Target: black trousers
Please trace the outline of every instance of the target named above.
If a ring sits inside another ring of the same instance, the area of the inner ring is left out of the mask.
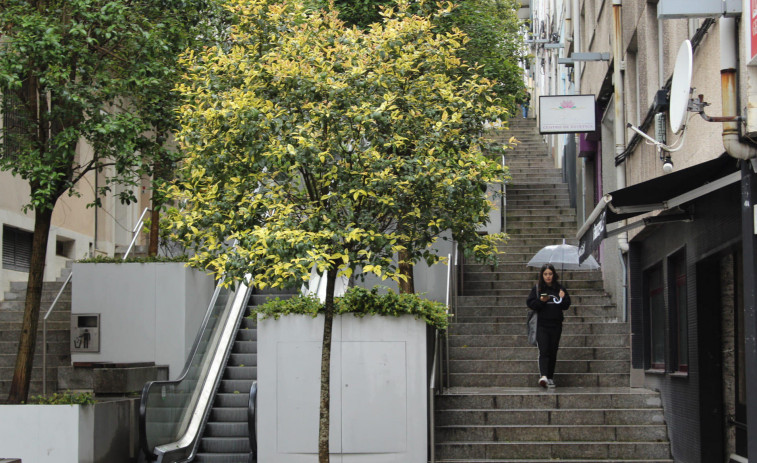
[[[540,375],[552,379],[554,375],[557,358],[557,353],[562,331],[562,322],[552,323],[538,324],[536,334],[537,346],[539,350],[539,357],[538,361],[539,365]]]

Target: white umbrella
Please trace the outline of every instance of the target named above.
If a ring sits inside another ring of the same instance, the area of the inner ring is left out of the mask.
[[[555,267],[561,270],[591,270],[598,269],[600,266],[594,258],[590,256],[582,263],[579,264],[579,251],[577,246],[565,244],[565,239],[563,243],[558,245],[550,245],[543,248],[537,252],[527,264],[527,266],[534,267],[540,267],[545,264],[551,264]]]

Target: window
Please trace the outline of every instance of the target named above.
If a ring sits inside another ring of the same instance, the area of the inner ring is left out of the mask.
[[[2,95],[2,124],[2,151],[0,151],[0,156],[15,159],[20,151],[20,144],[18,139],[12,135],[19,135],[21,125],[20,111],[18,111],[20,100],[16,94],[11,93],[7,93]]]
[[[29,272],[30,266],[33,234],[29,232],[8,226],[3,226],[2,251],[2,267],[5,269],[24,272]]]
[[[670,311],[671,365],[677,372],[688,372],[688,320],[687,297],[687,282],[685,253],[680,251],[669,258],[668,264],[670,301],[669,302]]]
[[[664,292],[664,283],[663,279],[662,266],[659,265],[645,272],[646,288],[646,305],[648,309],[649,317],[649,364],[652,369],[665,369],[665,315]]]
[[[74,240],[72,240],[60,237],[57,237],[56,242],[56,256],[66,257],[67,258],[73,258],[74,254],[74,248],[75,244]]]
[[[685,373],[689,371],[689,319],[688,300],[686,294],[686,255],[682,250],[668,258],[668,285],[670,296],[670,346],[671,350],[670,354],[671,366],[675,371]]]

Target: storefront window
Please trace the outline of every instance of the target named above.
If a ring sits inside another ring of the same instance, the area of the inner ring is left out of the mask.
[[[670,306],[671,312],[670,316],[671,324],[671,347],[673,350],[671,354],[672,365],[677,372],[688,372],[688,318],[687,295],[687,284],[685,254],[681,251],[670,257],[668,266],[669,272],[670,291],[671,297]]]
[[[658,265],[652,269],[646,272],[647,301],[647,305],[649,312],[649,327],[650,339],[649,362],[652,369],[665,369],[665,315],[664,292],[662,273],[662,267]]]

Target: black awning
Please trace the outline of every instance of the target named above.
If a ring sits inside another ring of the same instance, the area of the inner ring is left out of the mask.
[[[615,191],[604,196],[579,231],[578,236],[580,243],[580,262],[599,247],[599,243],[606,237],[622,230],[618,229],[608,232],[605,225],[653,211],[662,211],[673,208],[735,182],[740,178],[738,160],[725,153],[717,158],[706,162]],[[622,228],[626,230],[636,225],[642,225],[646,222],[639,221],[639,223]]]
[[[612,223],[639,215],[650,211],[667,209],[666,202],[735,172],[739,171],[738,160],[724,153],[718,158],[684,169],[615,191],[611,193],[611,206],[607,206],[606,223]]]

